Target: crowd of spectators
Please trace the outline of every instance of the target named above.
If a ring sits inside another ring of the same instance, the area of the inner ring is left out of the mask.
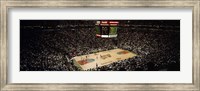
[[[89,71],[146,71],[169,70],[173,70],[180,71],[180,27],[179,23],[175,23],[171,25],[164,22],[156,23],[152,21],[147,24],[143,21],[137,21],[142,25],[137,25],[130,23],[126,23],[126,24],[122,22],[119,28],[117,37],[108,39],[102,38],[97,38],[95,35],[95,21],[81,21],[81,23],[64,21],[66,26],[61,25],[65,27],[58,29],[43,29],[27,28],[22,24],[20,31],[20,70],[23,71],[78,71],[82,69],[76,67],[70,59],[76,56],[84,55],[93,53],[97,51],[103,51],[112,49],[117,48],[125,49],[137,54],[137,56],[129,59],[123,60],[116,62],[100,67],[86,70]],[[83,26],[85,22],[87,26]],[[54,28],[59,28],[57,27],[54,26]]]

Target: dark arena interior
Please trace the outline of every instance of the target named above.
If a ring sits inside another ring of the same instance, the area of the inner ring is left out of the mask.
[[[20,71],[81,71],[81,69],[74,65],[74,63],[70,59],[76,56],[84,55],[94,53],[94,51],[101,51],[110,50],[116,48],[125,49],[138,55],[135,57],[120,61],[112,63],[108,65],[103,66],[90,69],[83,71],[180,71],[180,20],[114,20],[119,22],[117,33],[117,37],[113,38],[96,38],[95,26],[96,20],[20,20]]]

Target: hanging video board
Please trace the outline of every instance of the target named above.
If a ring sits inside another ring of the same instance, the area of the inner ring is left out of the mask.
[[[108,20],[110,21],[97,21],[96,24],[95,28],[96,30],[96,35],[97,37],[108,38],[117,37],[117,33],[118,27],[119,22],[118,21],[114,21]]]

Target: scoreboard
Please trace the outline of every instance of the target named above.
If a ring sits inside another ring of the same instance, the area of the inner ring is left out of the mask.
[[[95,25],[96,32],[96,36],[99,37],[106,38],[110,38],[117,37],[117,33],[118,27],[119,22],[117,21],[113,21],[109,20],[111,21],[97,21]]]

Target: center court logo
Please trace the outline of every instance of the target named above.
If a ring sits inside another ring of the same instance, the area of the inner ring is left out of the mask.
[[[81,60],[77,62],[81,65],[84,65],[91,62],[95,61],[95,59],[84,59],[86,60]]]

